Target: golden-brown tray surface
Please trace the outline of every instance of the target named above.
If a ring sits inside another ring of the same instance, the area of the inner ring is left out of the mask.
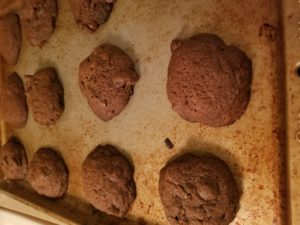
[[[240,225],[285,224],[283,211],[284,199],[283,195],[285,178],[283,171],[285,150],[283,101],[284,95],[282,70],[280,21],[281,17],[279,1],[267,0],[254,0],[250,1],[230,0],[217,1],[193,0],[184,1],[178,0],[118,0],[108,22],[93,34],[80,30],[74,22],[67,0],[63,0],[59,2],[59,15],[55,32],[43,49],[30,47],[24,39],[19,62],[15,67],[8,69],[6,73],[13,70],[19,73],[22,77],[46,66],[52,66],[57,69],[65,92],[65,111],[55,126],[41,126],[34,122],[30,113],[26,128],[19,130],[11,130],[2,125],[2,142],[13,133],[22,139],[30,160],[38,147],[49,146],[59,151],[64,158],[70,172],[68,194],[65,198],[58,200],[49,200],[35,194],[26,184],[1,182],[0,189],[11,195],[37,207],[43,208],[57,216],[65,223],[91,224],[99,219],[105,224],[110,218],[98,213],[85,203],[80,175],[81,164],[85,157],[96,145],[109,143],[115,145],[130,159],[135,169],[134,177],[137,185],[137,197],[127,217],[134,221],[143,220],[150,224],[168,224],[159,198],[158,187],[158,172],[168,160],[184,152],[194,152],[198,154],[206,152],[213,153],[226,161],[233,172],[242,194],[238,214],[232,224]],[[184,121],[172,110],[166,94],[167,67],[170,57],[170,42],[176,38],[185,38],[200,32],[214,33],[223,38],[226,43],[238,46],[252,59],[253,67],[252,93],[249,105],[241,119],[231,126],[222,128],[212,128]],[[119,116],[108,122],[102,122],[93,114],[79,89],[77,81],[79,63],[96,47],[103,43],[109,43],[120,47],[134,60],[140,79],[136,85],[134,95],[125,109]],[[260,29],[264,23],[272,25],[276,32],[276,38],[270,38],[267,31]],[[163,140],[168,137],[176,147],[170,151],[165,145]]]

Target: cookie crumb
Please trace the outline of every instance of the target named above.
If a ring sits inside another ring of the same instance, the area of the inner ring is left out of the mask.
[[[165,144],[168,148],[169,149],[173,149],[174,145],[169,138],[166,138],[164,142],[165,142]]]

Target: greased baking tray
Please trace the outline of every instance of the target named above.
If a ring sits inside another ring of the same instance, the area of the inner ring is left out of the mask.
[[[1,131],[1,140],[3,144],[12,133],[21,139],[27,151],[29,161],[37,149],[44,146],[52,147],[61,153],[69,169],[69,183],[67,195],[60,200],[52,200],[37,195],[26,183],[1,181],[0,188],[2,192],[60,219],[62,224],[109,224],[113,221],[117,224],[168,224],[159,196],[158,187],[158,179],[159,171],[167,161],[185,152],[200,154],[208,152],[216,155],[228,163],[237,181],[241,195],[239,209],[236,217],[231,224],[240,225],[286,225],[285,190],[286,186],[285,163],[286,156],[285,113],[285,87],[282,21],[282,8],[281,1],[271,0],[185,0],[118,0],[107,23],[93,34],[79,29],[75,23],[67,0],[58,1],[59,11],[56,30],[46,45],[42,49],[30,47],[24,38],[18,65],[13,68],[5,68],[5,74],[16,70],[24,80],[24,75],[33,73],[40,68],[51,66],[56,68],[64,88],[65,96],[65,110],[56,125],[45,127],[34,122],[30,111],[27,125],[24,129],[12,130],[2,122]],[[218,34],[226,43],[238,46],[251,58],[253,67],[252,95],[247,110],[240,120],[230,126],[221,128],[212,128],[199,124],[186,122],[173,112],[166,94],[167,66],[171,55],[170,46],[171,41],[176,38],[186,38],[202,32]],[[135,87],[135,93],[122,113],[109,122],[103,122],[94,115],[81,93],[77,82],[79,63],[92,52],[94,48],[103,43],[109,43],[120,47],[133,59],[140,78]],[[117,146],[131,161],[135,169],[134,177],[137,188],[137,197],[125,220],[120,220],[100,213],[85,202],[81,179],[81,164],[89,152],[99,144],[111,144]],[[170,151],[164,144],[165,138],[169,138],[176,146]]]

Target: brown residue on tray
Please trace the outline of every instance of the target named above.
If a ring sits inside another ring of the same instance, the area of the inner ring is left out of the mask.
[[[272,42],[276,40],[277,34],[276,29],[273,25],[266,23],[264,23],[259,29],[259,37],[263,37],[268,38],[266,39]]]

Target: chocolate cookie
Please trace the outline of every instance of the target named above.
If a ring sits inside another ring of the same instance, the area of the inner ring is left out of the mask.
[[[64,99],[63,88],[58,79],[55,69],[51,68],[45,68],[37,72],[32,76],[25,76],[26,81],[25,84],[26,92],[28,99],[28,103],[31,108],[33,115],[34,120],[43,125],[50,125],[55,124],[61,115],[64,109]]]
[[[49,148],[40,148],[34,155],[29,167],[28,176],[28,180],[35,191],[42,195],[52,198],[57,198],[63,196],[67,189],[68,179],[68,172],[65,164],[63,159],[53,150]]]
[[[126,214],[136,197],[136,189],[133,177],[133,170],[127,159],[116,149],[112,146],[108,145],[102,146],[98,145],[87,157],[84,161],[82,167],[82,173],[83,185],[87,200],[96,208],[104,212],[118,217],[122,217]]]
[[[89,29],[91,31],[96,31],[100,25],[104,24],[108,19],[112,10],[113,6],[113,3],[117,0],[69,0],[70,5],[72,10],[74,19],[76,22],[80,27]]]
[[[80,64],[79,73],[79,85],[83,94],[87,99],[90,106],[93,111],[98,117],[104,121],[107,121],[118,115],[124,109],[133,93],[134,85],[139,78],[134,69],[134,65],[132,61],[120,48],[109,45],[101,45],[93,51],[93,53],[89,56]]]
[[[12,127],[17,128],[22,128],[26,125],[28,114],[28,108],[27,106],[25,93],[22,80],[21,79],[16,73],[12,73],[14,74],[9,75],[5,81],[4,81],[2,89],[2,114],[3,120],[7,123]]]
[[[25,178],[27,171],[27,158],[25,150],[22,144],[14,137],[11,137],[2,148],[0,154],[0,166],[5,178],[12,179],[21,179]]]
[[[21,35],[21,31],[18,16],[14,14],[9,14],[5,16],[0,18],[0,54],[1,56],[8,65],[14,65],[17,63],[21,46],[22,39]]]
[[[56,18],[58,13],[57,4],[56,0],[27,0],[23,2],[23,6],[20,13],[22,27],[26,37],[29,43],[33,46],[37,46],[41,47],[48,39],[54,31],[56,23]]]
[[[159,188],[160,196],[165,212],[170,223],[176,225],[227,225],[232,221],[236,214],[236,210],[239,200],[239,196],[236,184],[232,175],[227,165],[221,160],[213,156],[206,156],[198,157],[190,154],[186,154],[169,163],[160,171]]]
[[[226,126],[232,124],[242,116],[249,102],[252,76],[252,65],[250,59],[240,50],[236,47],[230,45],[226,45],[218,36],[211,34],[200,34],[185,40],[174,40],[171,46],[172,54],[168,70],[167,91],[168,97],[173,109],[184,119],[191,122],[197,122],[214,127]]]

